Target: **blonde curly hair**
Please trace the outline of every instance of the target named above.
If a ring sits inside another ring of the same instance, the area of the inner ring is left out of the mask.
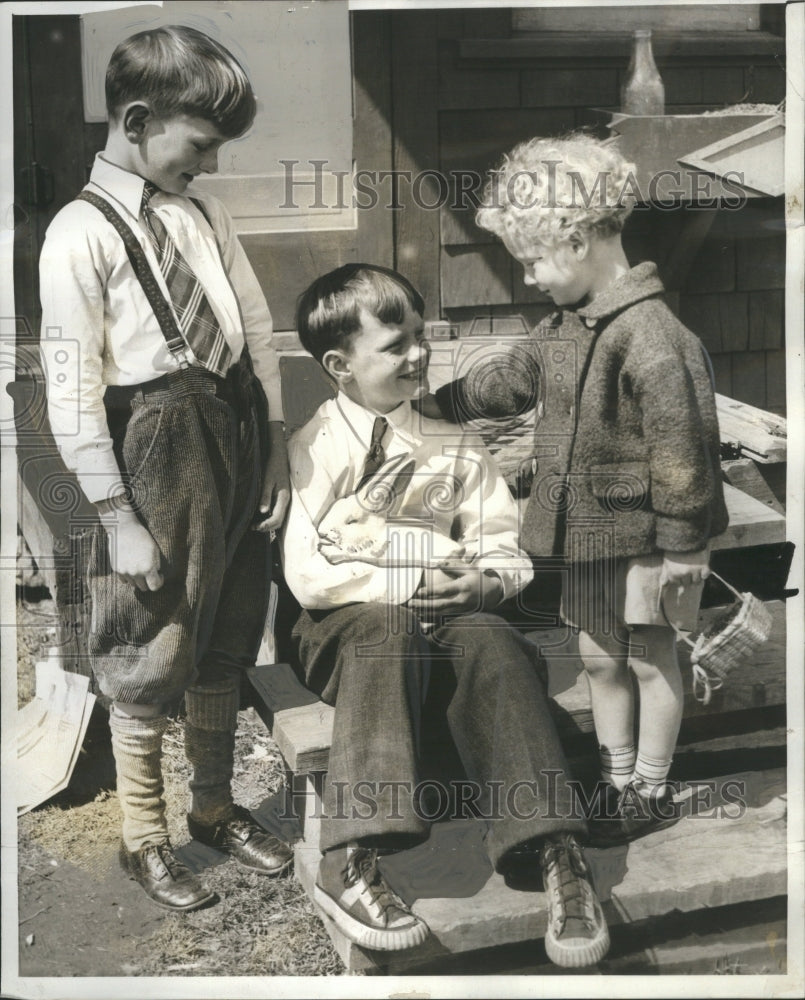
[[[620,233],[634,206],[634,165],[626,161],[614,145],[583,133],[572,133],[560,138],[534,138],[519,144],[505,156],[500,167],[491,174],[476,215],[476,224],[502,238],[553,245],[567,240],[578,231],[592,232],[604,238]]]

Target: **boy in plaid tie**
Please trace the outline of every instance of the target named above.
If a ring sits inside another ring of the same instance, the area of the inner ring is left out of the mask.
[[[112,699],[110,722],[123,820],[122,865],[156,903],[171,910],[193,910],[215,897],[175,856],[166,827],[160,752],[169,706],[184,696],[187,710],[185,745],[192,768],[188,825],[193,838],[227,852],[250,871],[273,876],[289,868],[290,847],[262,829],[232,798],[231,782],[241,671],[254,663],[264,624],[269,574],[268,533],[281,526],[289,496],[278,365],[268,307],[226,211],[215,198],[192,199],[185,194],[196,175],[215,172],[220,145],[248,130],[256,113],[255,97],[242,67],[223,46],[193,28],[172,26],[141,32],[119,44],[106,72],[109,137],[82,194],[55,216],[41,254],[42,329],[62,332],[41,340],[51,419],[63,457],[101,519],[87,570],[94,608],[89,648],[100,689]],[[66,365],[59,351],[65,340],[78,346]],[[77,434],[59,435],[60,428],[77,424]]]

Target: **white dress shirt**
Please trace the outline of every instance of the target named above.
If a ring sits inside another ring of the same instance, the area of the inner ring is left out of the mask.
[[[418,534],[411,545],[412,526],[417,520],[424,530],[447,536],[465,548],[462,563],[499,574],[506,598],[523,588],[533,576],[530,558],[518,547],[518,508],[486,448],[455,425],[423,417],[406,402],[384,416],[390,423],[382,441],[389,467],[401,467],[400,455],[414,460],[414,471],[400,505],[384,524],[389,545],[380,565],[360,560],[332,564],[319,550],[320,536],[317,528],[334,502],[353,493],[361,477],[376,415],[342,394],[324,403],[311,420],[291,437],[289,444],[292,500],[283,536],[284,573],[287,583],[301,605],[310,609],[333,609],[352,602],[402,604],[414,594],[422,578],[422,565],[405,564],[412,551],[422,553]],[[382,479],[384,465],[374,477]]]
[[[166,344],[157,320],[134,273],[120,235],[92,204],[75,200],[61,210],[48,228],[40,259],[40,281],[42,308],[41,352],[47,381],[50,424],[66,465],[75,472],[88,499],[96,502],[123,490],[103,406],[106,385],[131,385],[149,381],[179,367]],[[160,192],[150,202],[201,284],[236,362],[246,340],[256,373],[268,396],[271,420],[282,420],[279,363],[272,344],[272,321],[265,297],[236,235],[231,217],[218,200],[208,195],[201,197],[215,232],[188,197]],[[171,298],[140,213],[144,179],[109,162],[97,155],[87,189],[107,199],[131,227],[168,302]]]

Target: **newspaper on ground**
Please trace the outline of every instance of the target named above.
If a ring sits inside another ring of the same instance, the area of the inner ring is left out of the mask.
[[[88,727],[95,697],[89,690],[89,677],[64,671],[61,666],[57,650],[51,650],[48,659],[36,664],[36,696],[17,713],[15,737],[17,761],[17,813],[21,816],[68,786]]]

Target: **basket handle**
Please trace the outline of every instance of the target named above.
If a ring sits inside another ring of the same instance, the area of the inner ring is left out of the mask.
[[[664,606],[663,598],[665,585],[664,584],[659,596],[659,609],[666,623],[675,633],[677,638],[687,644],[691,649],[695,649],[695,644],[685,633],[680,630],[669,620],[666,612]],[[743,595],[726,580],[714,571],[710,570],[709,576],[713,577],[725,586],[739,600],[743,599]]]

